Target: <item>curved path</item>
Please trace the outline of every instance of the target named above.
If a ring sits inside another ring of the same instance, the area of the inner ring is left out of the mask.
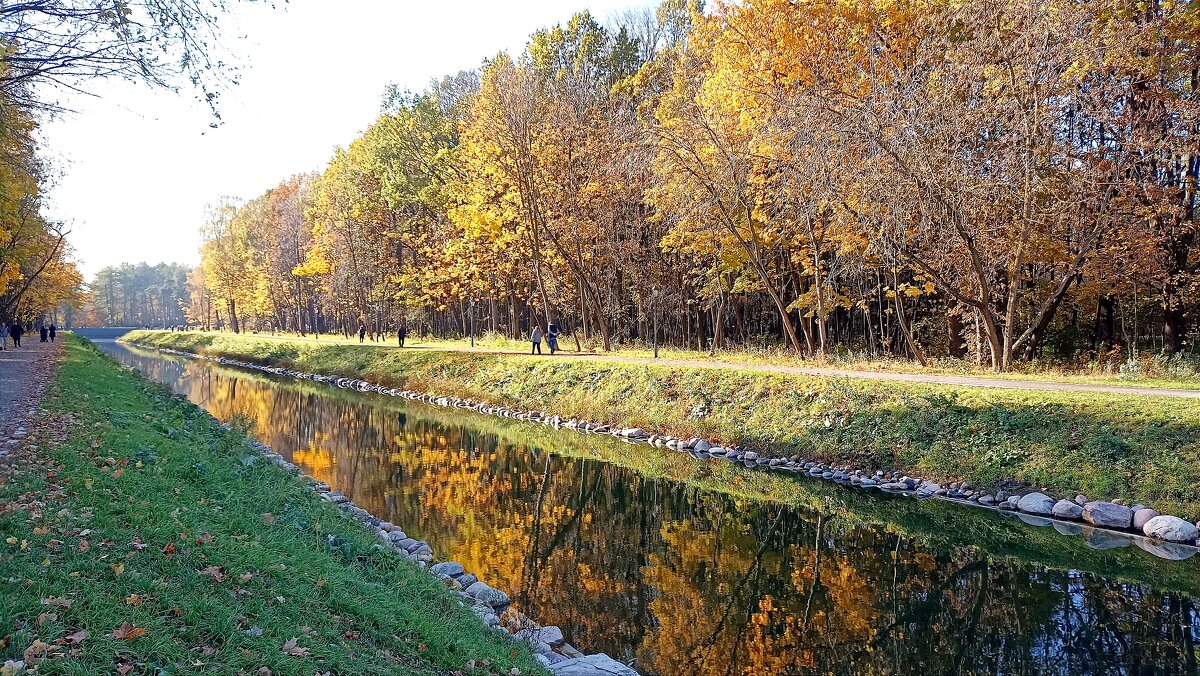
[[[1200,389],[1194,389],[1128,386],[971,376],[889,372],[833,368],[762,364],[737,364],[717,361],[640,357],[591,353],[562,352],[554,356],[546,355],[539,357],[545,359],[569,359],[628,364],[641,364],[724,370],[733,370],[884,381],[1022,390],[1095,393],[1192,399],[1200,399]],[[432,351],[511,356],[531,356],[524,352],[457,347],[411,345],[403,349],[418,351]],[[330,345],[355,345],[352,341],[340,339],[326,340],[262,334],[243,334],[248,337],[293,342],[306,342]],[[92,332],[104,332],[103,338],[115,338],[129,329],[80,329],[76,331],[86,337],[93,337]],[[397,347],[393,342],[368,342],[361,344],[367,347]]]

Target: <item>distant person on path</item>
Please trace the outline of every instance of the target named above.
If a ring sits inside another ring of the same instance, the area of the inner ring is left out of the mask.
[[[40,326],[40,342],[44,343],[48,341],[48,334],[49,336],[48,328],[44,324]]]
[[[530,339],[532,343],[531,354],[536,354],[541,355],[542,353],[541,347],[543,334],[540,325],[535,325],[531,332]]]
[[[399,346],[403,348],[407,335],[407,330],[406,326],[401,325],[397,332]]]
[[[560,331],[556,323],[551,323],[548,325],[547,338],[547,342],[551,355],[555,354],[558,348],[558,338]]]
[[[364,343],[365,339],[366,332],[366,328],[364,324],[360,322],[360,327],[359,325],[358,333],[360,344]]]
[[[7,349],[8,347],[8,340],[10,333],[9,324],[4,323],[0,325],[0,350]]]
[[[20,347],[21,336],[25,332],[22,326],[19,322],[15,322],[11,326],[10,333],[13,339],[14,347]]]
[[[56,325],[52,323],[49,328],[49,339],[52,344],[55,340],[57,329]]]

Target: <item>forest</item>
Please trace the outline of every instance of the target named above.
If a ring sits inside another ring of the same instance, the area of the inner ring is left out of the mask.
[[[656,8],[629,11],[603,24],[587,12],[532,34],[521,54],[493,54],[476,70],[444,76],[417,93],[388,88],[380,116],[318,173],[296,174],[248,202],[224,201],[211,209],[186,311],[194,324],[244,331],[393,333],[398,327],[441,337],[493,332],[515,337],[557,322],[575,348],[657,342],[703,350],[779,345],[807,356],[854,354],[927,360],[952,356],[1001,371],[1030,359],[1070,361],[1153,351],[1182,360],[1194,349],[1200,303],[1196,201],[1200,68],[1200,11],[1195,3],[1055,0],[1015,3],[980,0],[754,0],[705,6],[685,0],[666,0]]]

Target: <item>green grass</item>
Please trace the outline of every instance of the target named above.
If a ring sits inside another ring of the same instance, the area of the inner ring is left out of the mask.
[[[6,617],[0,659],[18,659],[36,640],[55,646],[58,656],[39,663],[38,673],[105,674],[131,664],[135,673],[256,673],[264,666],[276,674],[371,673],[543,673],[523,647],[485,627],[431,576],[396,556],[367,530],[312,493],[300,479],[254,455],[241,432],[221,429],[204,412],[127,372],[79,338],[68,337],[64,360],[44,403],[54,426],[68,425],[65,444],[46,444],[46,432],[38,432],[43,466],[29,468],[0,485],[0,569],[0,617]],[[125,622],[146,632],[132,641],[111,634]],[[280,649],[293,637],[308,655],[287,655]],[[77,645],[54,645],[81,631],[87,634]]]
[[[746,445],[770,453],[851,463],[858,467],[902,470],[941,480],[968,479],[981,485],[1032,485],[1066,497],[1081,492],[1093,498],[1122,498],[1195,519],[1200,513],[1200,400],[1069,392],[1010,390],[825,378],[744,371],[560,360],[450,352],[401,350],[203,333],[133,332],[126,341],[288,366],[307,371],[351,376],[443,395],[455,395],[684,436],[698,435]]]
[[[999,373],[970,361],[950,357],[932,358],[926,366],[905,358],[874,356],[856,353],[832,354],[825,357],[805,357],[781,346],[774,345],[761,347],[738,347],[711,352],[670,346],[660,346],[658,358],[689,361],[702,361],[733,366],[777,366],[846,369],[885,373],[975,377],[1075,384],[1200,390],[1200,355],[1188,354],[1169,359],[1147,352],[1135,360],[1124,360],[1114,354],[1092,362],[1072,364],[1035,361],[1031,362],[1019,361],[1011,371]],[[527,352],[531,347],[527,341],[489,332],[476,338],[473,347],[468,339],[409,336],[405,345],[424,349]],[[584,352],[614,357],[652,358],[653,352],[651,345],[637,342],[615,345],[611,351],[604,352],[599,340],[593,339],[580,344]],[[359,345],[357,336],[347,338],[338,334],[304,337],[281,332],[277,334],[242,334],[266,339],[334,344]],[[574,340],[568,336],[560,340],[560,346],[565,353],[576,352]],[[368,346],[395,345],[395,335],[389,335],[381,342],[365,341]],[[209,331],[207,335],[233,335]]]

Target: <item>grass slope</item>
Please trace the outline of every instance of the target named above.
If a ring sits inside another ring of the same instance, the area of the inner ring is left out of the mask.
[[[65,444],[41,448],[42,466],[29,468],[0,485],[0,568],[0,615],[9,622],[0,632],[0,660],[54,653],[37,665],[39,673],[98,673],[130,668],[136,673],[261,673],[380,673],[542,673],[525,649],[489,630],[428,574],[399,559],[362,527],[310,492],[302,482],[251,453],[242,434],[221,429],[199,410],[125,371],[81,339],[71,337],[46,404],[56,425],[70,425]],[[119,639],[124,622],[133,634]],[[290,655],[283,649],[297,638]]]
[[[457,395],[684,436],[698,435],[746,445],[772,454],[797,454],[866,467],[903,470],[941,479],[968,479],[983,485],[1019,484],[1044,488],[1058,494],[1128,499],[1193,518],[1200,516],[1200,401],[1085,393],[1006,390],[823,378],[744,371],[613,364],[526,357],[390,349],[213,334],[140,331],[127,335],[128,342],[294,367],[306,371],[350,376],[447,395]]]

